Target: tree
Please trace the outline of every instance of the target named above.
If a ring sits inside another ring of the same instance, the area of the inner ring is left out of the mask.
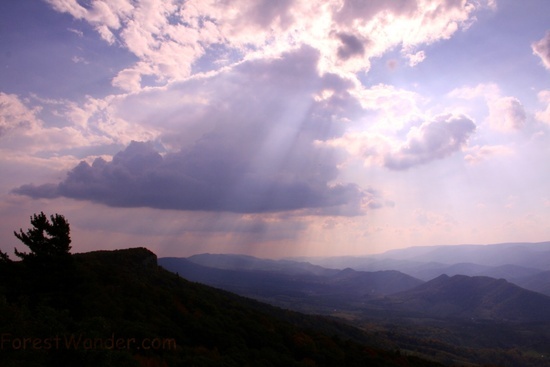
[[[10,261],[8,254],[1,251],[0,252],[0,264],[5,263],[9,263]]]
[[[25,234],[21,228],[18,232],[14,231],[14,235],[30,249],[30,253],[20,252],[15,248],[15,255],[23,260],[41,260],[68,257],[71,248],[70,227],[64,216],[58,214],[50,215],[50,221],[42,211],[39,215],[35,214],[31,217],[31,223],[34,228],[29,228]]]

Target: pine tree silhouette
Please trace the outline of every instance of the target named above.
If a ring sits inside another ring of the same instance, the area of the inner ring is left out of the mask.
[[[20,228],[19,233],[14,230],[14,235],[30,249],[30,253],[20,252],[15,247],[15,255],[23,260],[43,260],[67,257],[71,248],[70,227],[64,216],[58,214],[50,215],[50,221],[42,211],[40,214],[34,214],[31,218],[31,224],[34,226],[25,232]]]

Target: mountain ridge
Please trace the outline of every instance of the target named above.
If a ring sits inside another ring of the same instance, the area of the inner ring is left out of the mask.
[[[242,269],[235,268],[235,258],[238,262],[243,258],[236,258],[232,255],[216,255],[214,259],[207,260],[208,255],[201,255],[202,263],[216,264],[222,268],[204,266],[192,261],[188,258],[159,258],[159,264],[169,270],[189,280],[199,282],[284,307],[297,308],[296,304],[302,305],[304,310],[323,312],[345,306],[346,303],[354,304],[376,296],[386,295],[414,287],[423,282],[406,274],[393,270],[374,272],[363,272],[350,269],[341,270],[321,269],[317,266],[312,268],[299,263],[283,261],[281,269],[271,260],[254,259],[247,258],[247,265]],[[267,270],[261,270],[261,264],[265,261]],[[294,270],[288,268],[293,265],[297,266]],[[303,270],[311,268],[311,272]],[[250,262],[254,265],[251,269]],[[294,305],[288,303],[294,301]]]
[[[530,322],[550,322],[550,297],[520,287],[503,279],[498,279],[482,276],[469,277],[464,275],[449,276],[444,274],[438,277],[409,290],[391,295],[377,303],[394,310],[412,312],[435,318],[450,318],[479,319]]]

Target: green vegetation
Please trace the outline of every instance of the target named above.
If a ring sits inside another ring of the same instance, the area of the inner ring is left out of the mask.
[[[360,340],[366,336],[359,331],[325,319],[282,310],[229,293],[186,281],[158,266],[156,256],[145,248],[111,251],[102,251],[71,255],[68,223],[58,215],[45,222],[43,213],[32,218],[33,229],[24,234],[22,230],[16,234],[32,251],[20,261],[12,262],[5,256],[0,263],[0,366],[23,366],[267,366],[437,366],[437,363],[370,346]],[[64,250],[54,252],[49,246]],[[64,239],[64,245],[56,239]]]

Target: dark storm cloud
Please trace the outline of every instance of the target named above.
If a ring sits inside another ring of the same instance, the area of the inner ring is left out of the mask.
[[[100,158],[96,159],[92,165],[82,162],[68,173],[66,179],[57,185],[23,185],[13,192],[35,198],[50,198],[58,196],[88,200],[116,207],[149,207],[167,209],[240,212],[241,213],[270,212],[312,208],[333,207],[359,201],[363,195],[355,185],[338,185],[330,187],[323,183],[286,177],[282,174],[264,175],[246,169],[242,164],[223,154],[208,157],[196,155],[194,151],[167,154],[164,158],[147,143],[132,142],[127,149],[117,154],[110,163]]]
[[[343,151],[315,143],[339,136],[344,132],[344,124],[337,117],[348,119],[360,111],[360,105],[347,91],[349,83],[334,75],[319,76],[316,67],[320,53],[305,47],[276,59],[251,61],[211,77],[180,84],[155,96],[155,91],[129,98],[126,108],[149,118],[156,117],[149,125],[164,129],[159,139],[171,146],[172,151],[162,156],[148,144],[134,142],[108,162],[97,158],[92,165],[82,162],[68,173],[67,178],[57,185],[23,185],[14,192],[34,197],[61,196],[92,201],[119,207],[149,207],[167,209],[255,213],[310,209],[319,214],[354,215],[361,213],[366,197],[370,207],[372,194],[352,184],[332,184],[338,175],[338,165],[344,161]],[[163,103],[167,100],[180,101],[201,96],[201,103]],[[318,101],[314,95],[329,90],[332,96]],[[150,103],[142,103],[142,97]]]
[[[395,170],[403,170],[435,160],[444,158],[461,149],[466,143],[471,134],[475,131],[476,127],[473,121],[465,116],[443,115],[437,117],[432,121],[427,122],[423,124],[409,136],[407,142],[396,152],[386,155],[384,165],[388,168]]]

